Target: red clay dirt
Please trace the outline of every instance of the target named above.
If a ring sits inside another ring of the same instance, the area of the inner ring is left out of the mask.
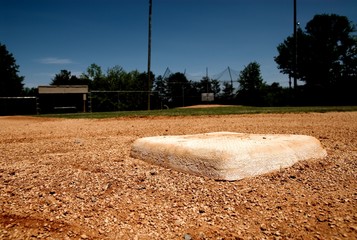
[[[189,117],[161,117],[123,118],[98,120],[82,119],[58,119],[23,117],[0,117],[0,239],[289,239],[357,239],[357,112],[337,113],[271,114]],[[238,181],[217,181],[155,166],[129,156],[132,142],[139,138],[149,136],[190,134],[219,131],[272,134],[276,133],[309,135],[318,138],[329,155],[323,159],[302,161],[289,168],[267,174]]]

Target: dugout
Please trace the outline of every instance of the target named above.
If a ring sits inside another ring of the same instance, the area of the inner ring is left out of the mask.
[[[28,96],[26,97],[0,97],[0,116],[7,115],[33,115],[38,114],[38,101],[37,97],[33,96]]]
[[[85,112],[88,107],[87,99],[88,91],[88,85],[55,85],[53,86],[38,86],[39,100],[38,98],[39,105],[39,109],[41,113],[64,113]]]

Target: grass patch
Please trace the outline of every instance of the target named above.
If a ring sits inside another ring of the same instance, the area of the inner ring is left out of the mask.
[[[164,116],[194,116],[217,115],[247,114],[279,113],[303,113],[316,112],[320,113],[329,112],[334,112],[357,111],[357,106],[324,106],[302,107],[261,107],[239,106],[228,106],[226,107],[196,108],[179,108],[163,110],[139,111],[129,111],[107,112],[79,113],[57,114],[49,114],[35,115],[41,117],[69,118],[92,118],[96,119],[107,118],[130,117]]]

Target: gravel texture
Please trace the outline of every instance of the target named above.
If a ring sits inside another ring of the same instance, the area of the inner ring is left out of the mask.
[[[23,117],[0,117],[0,239],[357,239],[357,112],[338,113],[270,114],[189,117],[153,117],[94,120],[84,119],[54,119]],[[329,155],[324,159],[302,161],[289,168],[267,174],[238,181],[219,181],[190,175],[159,167],[130,157],[131,144],[138,138],[149,136],[191,134],[219,131],[272,134],[276,133],[309,135],[318,138]]]

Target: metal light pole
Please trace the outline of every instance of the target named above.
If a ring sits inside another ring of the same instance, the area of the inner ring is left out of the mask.
[[[151,88],[151,26],[152,8],[152,0],[149,0],[149,14],[148,39],[148,71],[147,69],[148,77],[148,110],[150,110],[150,106]]]
[[[294,0],[294,11],[293,22],[294,40],[294,75],[293,73],[294,88],[298,87],[297,86],[297,52],[297,8],[296,4],[297,0]]]

